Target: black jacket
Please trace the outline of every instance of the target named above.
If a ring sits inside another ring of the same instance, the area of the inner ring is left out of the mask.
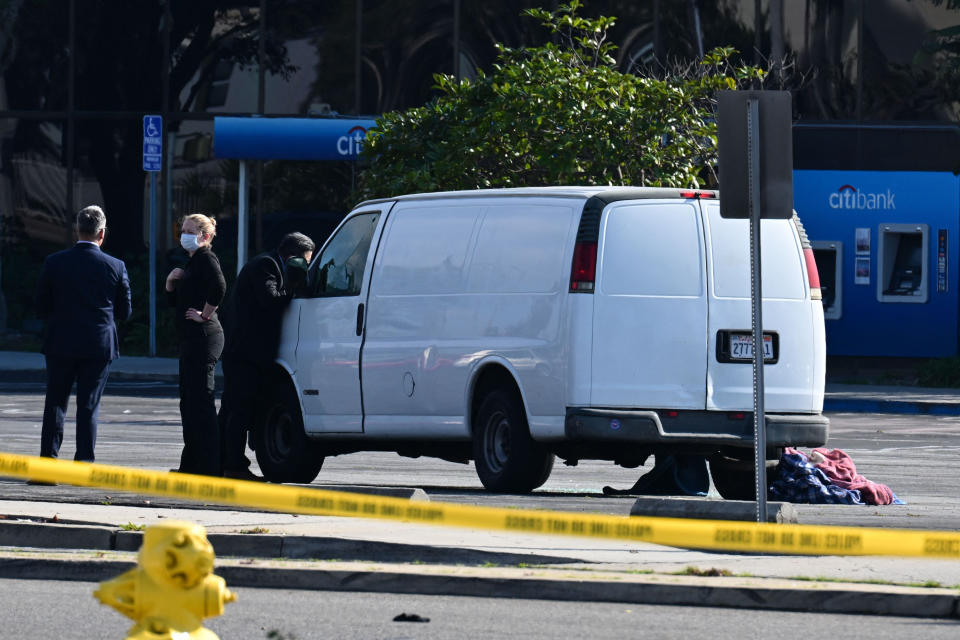
[[[116,322],[126,321],[131,316],[131,298],[128,274],[122,261],[106,254],[95,244],[80,242],[72,248],[52,254],[45,261],[39,278],[36,305],[38,315],[47,319],[43,353],[55,356],[112,360],[120,354]]]
[[[240,272],[224,307],[225,343],[224,356],[260,363],[268,363],[274,361],[277,355],[283,313],[293,296],[293,291],[286,291],[281,257],[275,252],[267,252],[250,259]]]
[[[181,339],[198,337],[222,332],[217,311],[213,313],[207,322],[199,323],[185,318],[186,309],[193,308],[202,312],[206,303],[218,308],[223,300],[226,288],[225,280],[217,257],[206,245],[198,249],[190,258],[184,268],[184,276],[176,281],[175,290],[167,293],[170,304],[176,308],[175,324]]]

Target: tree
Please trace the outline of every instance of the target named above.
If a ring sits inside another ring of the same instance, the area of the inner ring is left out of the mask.
[[[362,157],[370,163],[360,179],[363,196],[378,197],[421,191],[561,184],[695,186],[715,181],[716,148],[715,93],[721,89],[733,89],[765,74],[758,68],[730,63],[733,49],[713,49],[685,72],[658,78],[617,72],[607,32],[616,20],[612,17],[585,18],[578,15],[580,0],[573,0],[554,11],[532,9],[522,12],[548,29],[553,40],[542,46],[513,49],[499,44],[497,61],[489,75],[481,72],[474,81],[457,82],[449,75],[434,76],[441,95],[424,106],[385,114],[369,134]]]

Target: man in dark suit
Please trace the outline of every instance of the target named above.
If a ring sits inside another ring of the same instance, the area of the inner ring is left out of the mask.
[[[118,356],[119,346],[116,322],[127,320],[131,314],[131,297],[128,275],[123,262],[102,252],[100,248],[105,238],[106,220],[103,212],[98,206],[88,206],[76,215],[77,244],[73,247],[47,256],[40,275],[36,303],[38,315],[47,319],[43,350],[46,360],[47,386],[41,436],[41,456],[57,458],[63,437],[63,429],[68,400],[75,381],[77,385],[76,435],[77,445],[74,460],[94,462],[98,407],[107,378],[111,361]]]
[[[247,431],[253,419],[256,398],[264,380],[264,371],[277,357],[283,313],[293,296],[298,282],[302,282],[306,267],[316,246],[308,236],[296,232],[285,235],[276,251],[266,252],[251,259],[241,270],[223,310],[225,344],[221,358],[224,380],[224,387],[218,419],[221,430],[223,472],[226,477],[253,480],[261,480],[249,470],[250,462],[244,454]]]

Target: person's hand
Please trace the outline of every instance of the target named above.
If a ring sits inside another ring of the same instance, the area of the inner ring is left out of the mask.
[[[203,318],[202,313],[198,310],[194,308],[188,308],[185,314],[185,318],[188,320],[191,320],[198,323],[206,323],[209,319]]]
[[[166,279],[166,284],[165,286],[167,291],[173,291],[175,281],[183,278],[184,274],[185,273],[183,269],[178,267],[171,270]]]

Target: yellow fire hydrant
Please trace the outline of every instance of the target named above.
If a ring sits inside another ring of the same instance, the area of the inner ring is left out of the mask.
[[[137,623],[128,631],[127,640],[217,640],[217,635],[202,626],[203,619],[223,614],[225,604],[236,600],[236,596],[226,587],[224,579],[213,574],[214,553],[203,526],[181,521],[169,521],[146,528],[138,557],[138,566],[113,579],[101,583],[93,595],[102,603],[115,609]]]

